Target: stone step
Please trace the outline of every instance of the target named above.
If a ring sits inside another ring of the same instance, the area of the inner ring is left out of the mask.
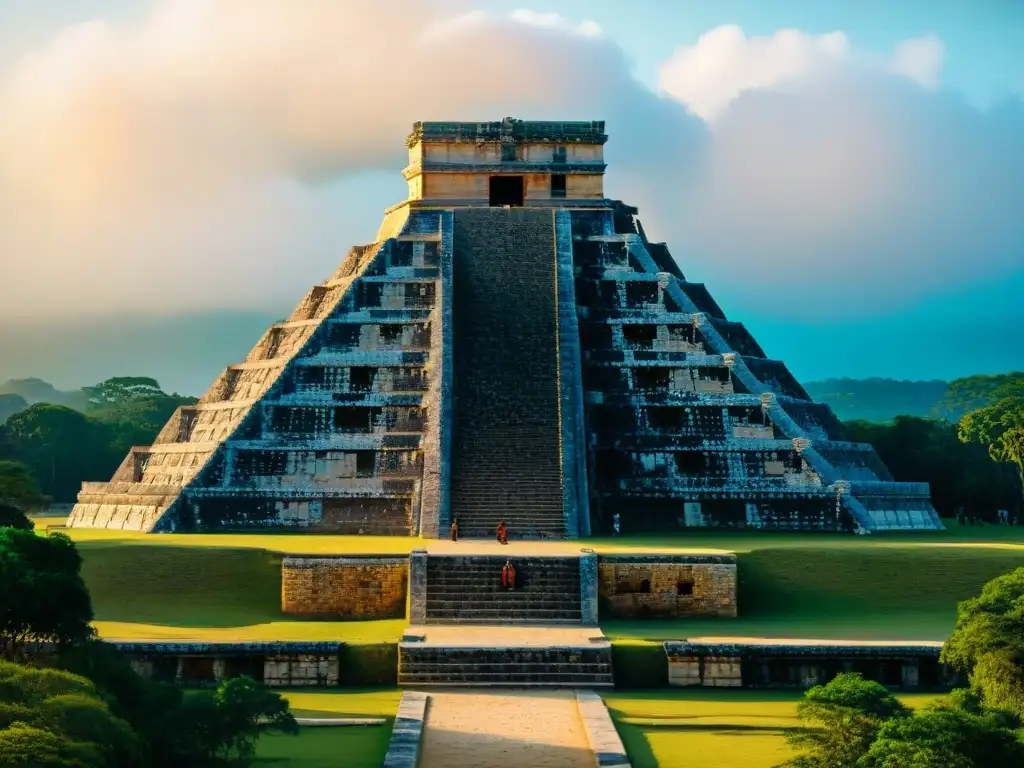
[[[469,625],[508,626],[513,624],[519,626],[568,626],[583,625],[581,614],[574,618],[567,615],[556,617],[531,617],[486,616],[478,613],[461,614],[453,616],[447,615],[432,615],[429,611],[424,624],[429,625]]]
[[[597,648],[548,646],[505,648],[440,647],[432,645],[400,644],[399,685],[508,686],[587,687],[613,685],[611,648],[606,645]]]

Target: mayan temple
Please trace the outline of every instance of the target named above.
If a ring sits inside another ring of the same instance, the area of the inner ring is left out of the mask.
[[[925,483],[896,483],[870,445],[849,442],[829,407],[814,403],[782,362],[769,358],[741,323],[728,319],[703,284],[688,281],[664,244],[649,242],[633,208],[604,196],[604,122],[533,122],[510,119],[489,123],[416,123],[409,138],[408,199],[387,210],[374,244],[353,247],[330,279],[312,288],[287,320],[269,328],[244,361],[228,366],[196,405],[180,408],[150,446],[134,447],[109,483],[85,483],[68,525],[160,532],[298,528],[311,532],[444,536],[455,519],[463,536],[492,536],[498,520],[506,520],[513,538],[606,535],[618,513],[623,533],[671,531],[689,527],[869,531],[941,528]]]

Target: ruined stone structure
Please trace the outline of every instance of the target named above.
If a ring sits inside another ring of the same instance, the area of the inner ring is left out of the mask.
[[[513,537],[575,537],[608,532],[617,513],[624,532],[710,527],[860,531],[941,528],[924,483],[895,483],[870,446],[848,442],[831,410],[813,402],[781,361],[769,359],[742,324],[728,319],[704,286],[687,280],[664,244],[649,242],[633,208],[604,197],[603,122],[551,123],[508,120],[492,123],[417,123],[409,138],[408,199],[387,211],[375,243],[354,248],[329,280],[313,288],[287,321],[272,326],[244,362],[228,367],[197,405],[180,408],[151,446],[134,448],[110,482],[85,484],[68,525],[155,531],[191,531],[287,527],[323,532],[444,536],[455,519],[465,536],[492,535],[498,519],[507,519]]]
[[[766,641],[757,642],[709,642],[665,641],[664,647],[668,663],[669,686],[678,687],[806,688],[826,683],[841,672],[854,672],[891,688],[909,690],[946,690],[963,682],[963,676],[940,662],[941,643],[854,642]]]
[[[735,555],[657,555],[635,556],[608,555],[599,557],[598,566],[600,613],[605,618],[635,618],[708,616],[733,618],[737,616],[737,564]]]

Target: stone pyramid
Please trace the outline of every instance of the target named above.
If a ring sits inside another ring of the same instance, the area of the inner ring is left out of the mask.
[[[498,520],[506,520],[514,537],[572,537],[609,533],[617,514],[623,532],[665,532],[694,527],[857,531],[942,528],[925,483],[896,483],[870,446],[850,442],[829,407],[814,403],[781,361],[769,359],[742,324],[728,319],[703,285],[687,281],[664,244],[649,242],[633,208],[604,197],[604,122],[531,122],[509,119],[491,123],[416,123],[409,138],[408,199],[388,210],[374,244],[353,248],[330,280],[314,287],[287,321],[271,326],[243,363],[229,366],[196,405],[180,408],[150,446],[133,448],[109,483],[85,483],[68,525],[158,532],[297,528],[310,532],[444,536],[455,519],[464,536],[491,536]]]

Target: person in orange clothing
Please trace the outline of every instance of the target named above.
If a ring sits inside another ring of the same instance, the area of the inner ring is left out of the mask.
[[[502,573],[501,578],[503,587],[512,591],[515,587],[516,575],[516,571],[509,560],[507,560],[505,565],[502,569]]]
[[[450,533],[450,537],[452,542],[458,541],[458,526],[457,521],[453,521],[451,526]]]
[[[507,533],[507,526],[504,520],[499,522],[497,529],[497,541],[501,544],[506,545],[508,544]]]

